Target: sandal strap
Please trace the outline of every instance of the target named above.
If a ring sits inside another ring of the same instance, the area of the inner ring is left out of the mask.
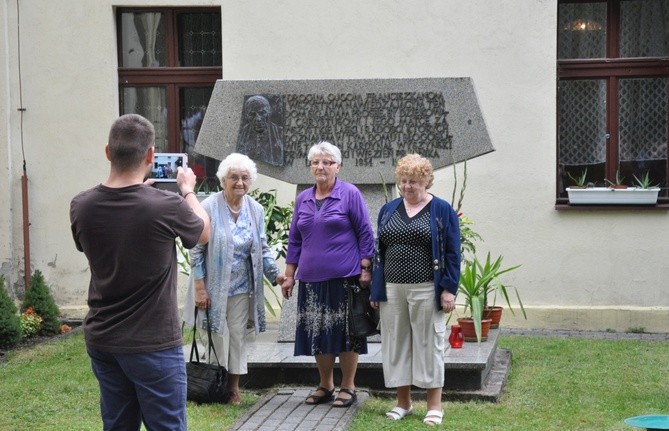
[[[356,395],[356,392],[354,390],[345,388],[340,388],[339,392],[341,393],[342,392],[346,393],[352,396],[352,397]]]
[[[329,389],[319,386],[312,392],[306,397],[305,402],[310,405],[320,404],[320,403],[329,401],[332,399],[334,392],[336,388]],[[323,395],[316,394],[320,391],[323,392]]]
[[[409,409],[404,409],[398,406],[396,406],[390,411],[386,413],[386,416],[390,419],[395,421],[403,419],[406,416],[413,414],[413,406],[410,406]]]
[[[424,419],[423,418],[423,423],[428,424],[438,425],[442,423],[444,412],[443,414],[443,410],[439,411],[440,410],[428,410],[426,415]]]
[[[334,387],[331,389],[327,389],[323,387],[320,386],[316,388],[309,396],[315,396],[320,397],[314,393],[321,391],[325,394],[322,396],[328,396],[333,395],[336,388]]]

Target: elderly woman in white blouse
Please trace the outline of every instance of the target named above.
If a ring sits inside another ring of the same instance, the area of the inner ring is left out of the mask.
[[[241,404],[239,385],[240,375],[247,373],[247,351],[246,334],[247,324],[253,325],[256,333],[265,331],[265,319],[263,274],[274,284],[283,282],[285,278],[276,264],[266,239],[263,207],[247,194],[252,183],[258,177],[255,163],[245,155],[233,152],[220,163],[217,174],[223,190],[205,199],[201,204],[211,219],[211,238],[208,244],[195,246],[190,252],[192,267],[184,311],[184,320],[189,326],[195,322],[194,307],[203,310],[209,307],[209,317],[213,344],[220,363],[226,367],[229,373],[228,384],[231,396],[230,403]],[[206,330],[205,312],[198,312],[198,327]],[[206,359],[211,363],[217,363],[213,354]],[[205,345],[205,352],[210,351]]]

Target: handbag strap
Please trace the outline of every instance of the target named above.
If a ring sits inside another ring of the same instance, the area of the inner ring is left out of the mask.
[[[344,280],[344,287],[354,293],[358,293],[362,288],[356,281],[354,278],[348,278]]]
[[[196,362],[200,363],[200,358],[196,340],[197,318],[198,310],[199,310],[197,306],[195,306],[194,314],[195,320],[193,328],[193,339],[191,349],[189,362],[193,362],[193,355],[195,352],[196,358]],[[207,325],[208,342],[209,356],[213,350],[213,352],[217,362],[217,366],[221,366],[214,346],[211,334],[211,329],[209,315],[209,309],[208,307],[205,309]]]
[[[198,310],[197,306],[195,306],[194,313],[194,322],[193,327],[192,342],[189,362],[193,362],[193,355],[195,352],[196,359],[198,363],[200,358],[197,346],[196,338],[197,320],[197,314]]]

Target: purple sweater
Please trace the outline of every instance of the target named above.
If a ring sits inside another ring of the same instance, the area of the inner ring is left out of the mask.
[[[316,209],[315,186],[300,193],[296,199],[294,213],[290,227],[286,263],[298,265],[296,278],[304,282],[318,282],[332,279],[359,276],[361,271],[360,264],[362,258],[374,259],[374,239],[372,227],[367,208],[361,192],[352,184],[336,179],[335,185],[329,197],[326,198],[320,210]]]

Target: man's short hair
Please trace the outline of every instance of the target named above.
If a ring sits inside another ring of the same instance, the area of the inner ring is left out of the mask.
[[[113,167],[121,171],[125,171],[134,169],[140,166],[146,155],[148,150],[155,145],[155,130],[153,125],[150,121],[138,114],[125,114],[117,119],[112,125],[109,133],[108,144],[110,159]]]

